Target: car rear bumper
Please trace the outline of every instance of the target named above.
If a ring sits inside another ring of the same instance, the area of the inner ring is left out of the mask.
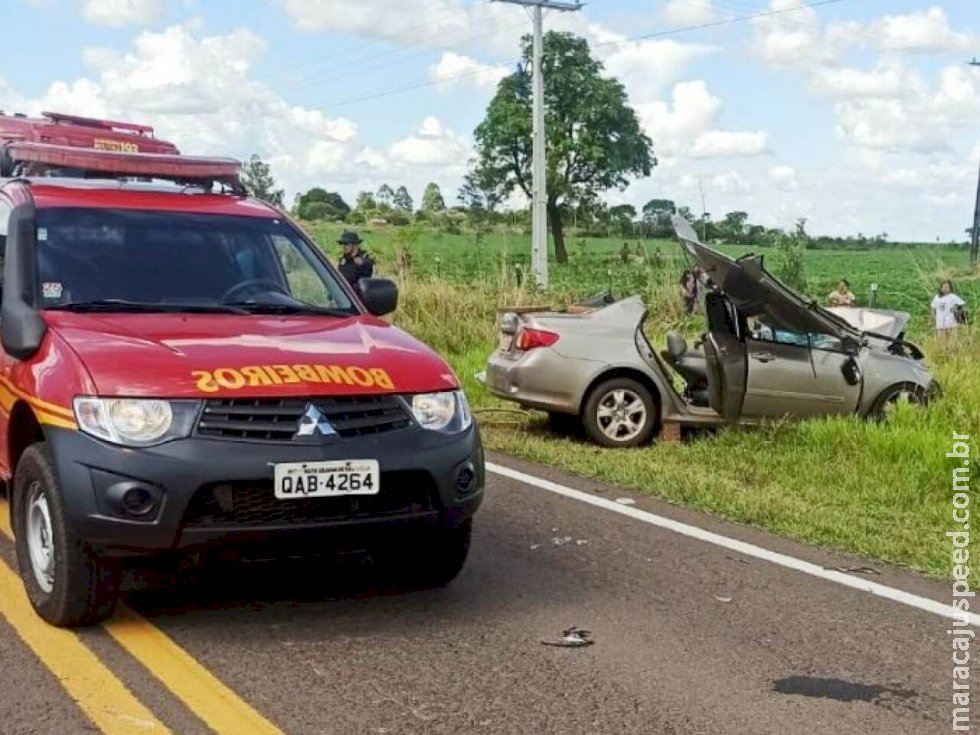
[[[488,360],[486,372],[486,388],[494,396],[530,408],[549,412],[577,414],[579,410],[579,396],[582,387],[578,378],[578,361],[563,357],[545,348],[526,353],[515,359],[503,356],[499,351],[492,354]]]
[[[104,443],[76,430],[53,429],[46,433],[71,521],[83,540],[112,553],[150,553],[216,543],[256,541],[321,532],[339,536],[392,525],[419,524],[459,525],[471,517],[482,503],[485,480],[484,454],[479,431],[475,424],[455,438],[417,428],[302,447],[288,443],[192,438],[145,449],[127,449]],[[380,493],[375,495],[276,501],[273,491],[273,464],[285,462],[342,460],[375,459],[381,463]],[[122,492],[135,484],[160,498],[153,511],[144,518],[129,518],[119,502]]]

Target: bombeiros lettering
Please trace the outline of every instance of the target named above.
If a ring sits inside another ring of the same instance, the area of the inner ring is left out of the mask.
[[[221,367],[210,370],[199,370],[190,372],[199,391],[213,393],[223,390],[240,390],[247,387],[260,387],[304,383],[344,385],[391,390],[395,389],[394,382],[388,372],[381,368],[366,368],[358,366],[350,366],[315,364],[278,364],[244,366],[235,368]]]

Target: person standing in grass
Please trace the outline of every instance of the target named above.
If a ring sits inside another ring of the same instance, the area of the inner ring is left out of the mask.
[[[836,289],[830,293],[828,298],[830,307],[851,307],[855,305],[856,299],[855,295],[850,291],[849,284],[846,279],[841,279],[838,284]]]
[[[937,332],[947,338],[959,324],[965,322],[965,313],[963,309],[965,302],[960,296],[955,293],[951,280],[943,280],[938,291],[931,303],[931,309],[934,313]]]
[[[685,314],[694,314],[697,304],[697,279],[694,271],[688,269],[683,272],[681,280],[681,292]]]
[[[359,293],[358,282],[361,278],[369,278],[373,276],[374,261],[368,254],[361,249],[362,241],[357,233],[345,231],[337,241],[342,246],[343,254],[337,266],[341,274]]]

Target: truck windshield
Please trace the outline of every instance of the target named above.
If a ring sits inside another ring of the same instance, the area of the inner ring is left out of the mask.
[[[51,208],[37,211],[37,303],[41,309],[120,311],[151,311],[352,315],[358,312],[336,277],[292,226],[280,219],[174,212],[77,208]]]

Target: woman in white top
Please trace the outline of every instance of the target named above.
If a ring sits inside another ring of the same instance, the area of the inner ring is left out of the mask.
[[[965,306],[965,302],[961,297],[954,293],[951,281],[945,280],[941,283],[939,291],[930,304],[935,316],[935,323],[938,334],[949,335],[959,324],[956,313],[959,307]]]

